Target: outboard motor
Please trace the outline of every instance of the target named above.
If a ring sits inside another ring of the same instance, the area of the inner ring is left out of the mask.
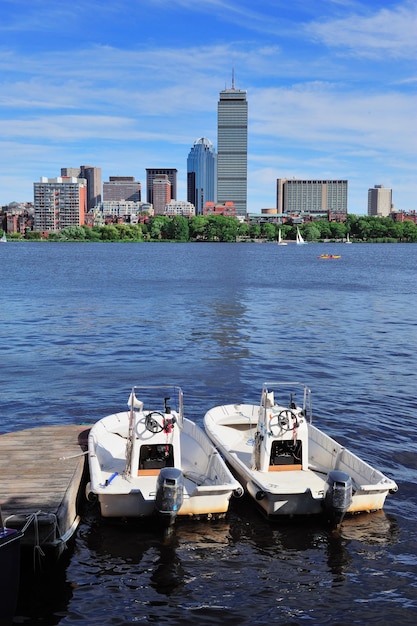
[[[155,503],[155,511],[158,517],[162,522],[164,527],[170,527],[174,522],[183,502],[184,486],[184,478],[180,469],[173,467],[165,467],[160,470],[157,482],[157,489]]]
[[[352,481],[350,476],[344,472],[337,470],[333,470],[328,474],[326,486],[326,491],[324,503],[325,509],[329,515],[332,522],[336,525],[340,524],[352,501]]]

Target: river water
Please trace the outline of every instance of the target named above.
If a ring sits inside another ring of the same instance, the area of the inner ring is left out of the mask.
[[[227,519],[215,522],[178,522],[171,538],[164,538],[149,528],[131,524],[102,522],[91,505],[84,506],[80,528],[58,567],[29,582],[23,577],[15,624],[59,625],[192,624],[296,625],[414,624],[417,613],[417,545],[415,535],[417,512],[417,404],[416,395],[417,349],[416,290],[417,244],[310,244],[305,246],[266,244],[104,244],[12,242],[0,246],[1,302],[0,433],[49,424],[90,423],[124,407],[133,384],[177,384],[183,388],[186,416],[201,424],[205,411],[213,405],[245,401],[257,403],[264,380],[300,381],[312,388],[314,423],[398,482],[399,492],[388,498],[383,512],[346,519],[335,532],[318,522],[270,524],[245,499],[233,500]],[[317,259],[322,252],[342,255],[340,259]]]

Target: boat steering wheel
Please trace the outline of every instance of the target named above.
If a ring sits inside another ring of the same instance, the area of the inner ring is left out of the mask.
[[[296,414],[290,409],[283,409],[280,413],[273,415],[269,423],[270,430],[273,436],[277,436],[281,432],[286,432],[292,430],[298,426],[298,420]],[[279,432],[277,433],[272,430],[276,427],[279,429]]]
[[[163,413],[156,411],[148,413],[145,419],[145,426],[148,431],[154,434],[159,433],[163,431],[165,427],[165,417]]]

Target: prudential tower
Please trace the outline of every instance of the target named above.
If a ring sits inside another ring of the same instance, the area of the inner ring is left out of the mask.
[[[222,203],[228,201],[234,201],[237,216],[246,216],[247,210],[247,145],[248,123],[248,104],[246,98],[246,91],[235,89],[233,77],[231,88],[220,91],[220,98],[218,104],[217,178],[217,202]]]

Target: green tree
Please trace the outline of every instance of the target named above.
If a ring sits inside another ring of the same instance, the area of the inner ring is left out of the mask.
[[[114,225],[116,229],[118,232],[118,239],[123,241],[132,240],[132,232],[129,224],[121,223],[123,224],[116,224]]]
[[[119,237],[119,232],[116,227],[112,224],[108,224],[110,225],[101,226],[100,229],[101,235],[101,239],[104,241],[118,241]]]
[[[276,230],[274,225],[270,223],[267,222],[262,225],[261,230],[261,236],[266,239],[270,241],[274,240],[276,237]]]
[[[344,224],[339,222],[331,222],[329,223],[330,227],[331,238],[338,240],[344,239],[346,234],[346,228]]]
[[[251,238],[256,239],[260,237],[261,229],[259,224],[255,223],[250,225],[250,230],[249,230]]]
[[[189,225],[189,229],[190,237],[194,239],[200,239],[204,240],[206,237],[207,218],[201,215],[197,215],[191,219]]]
[[[316,227],[319,228],[320,232],[320,238],[323,239],[331,239],[332,235],[330,223],[328,220],[327,220],[322,219],[315,222]]]
[[[412,242],[414,243],[417,242],[417,225],[415,224],[410,220],[405,220],[403,223],[403,236],[405,241]]]
[[[275,239],[278,240],[279,234],[279,230],[281,230],[281,234],[282,240],[290,239],[291,235],[292,228],[290,225],[284,224],[286,225],[276,224],[275,227]]]
[[[139,241],[143,239],[143,235],[142,226],[141,224],[131,224],[130,226],[131,236],[134,241]]]
[[[83,227],[76,225],[72,226],[68,226],[64,228],[59,231],[59,239],[64,240],[85,240],[85,231]]]
[[[215,224],[216,223],[218,232],[217,236],[219,241],[226,242],[235,242],[237,237],[238,232],[239,224],[238,220],[234,217],[220,216],[211,216],[216,218]]]
[[[101,234],[100,230],[97,226],[92,228],[84,225],[83,227],[85,234],[85,239],[88,241],[96,241],[101,240]]]
[[[239,222],[238,227],[238,236],[243,237],[247,237],[249,236],[250,228],[247,222]]]
[[[174,240],[181,241],[188,241],[190,232],[189,225],[189,220],[183,216],[177,215],[171,219],[168,230],[169,234],[169,238]]]
[[[317,241],[320,237],[320,229],[316,226],[314,222],[309,222],[305,224],[304,224],[301,230],[302,234],[302,235],[306,241]]]
[[[150,237],[153,239],[161,239],[168,238],[169,222],[169,218],[161,215],[157,215],[150,220],[149,229]]]
[[[42,233],[38,231],[32,231],[28,230],[25,234],[25,239],[30,240],[40,240],[44,237],[42,237]]]

